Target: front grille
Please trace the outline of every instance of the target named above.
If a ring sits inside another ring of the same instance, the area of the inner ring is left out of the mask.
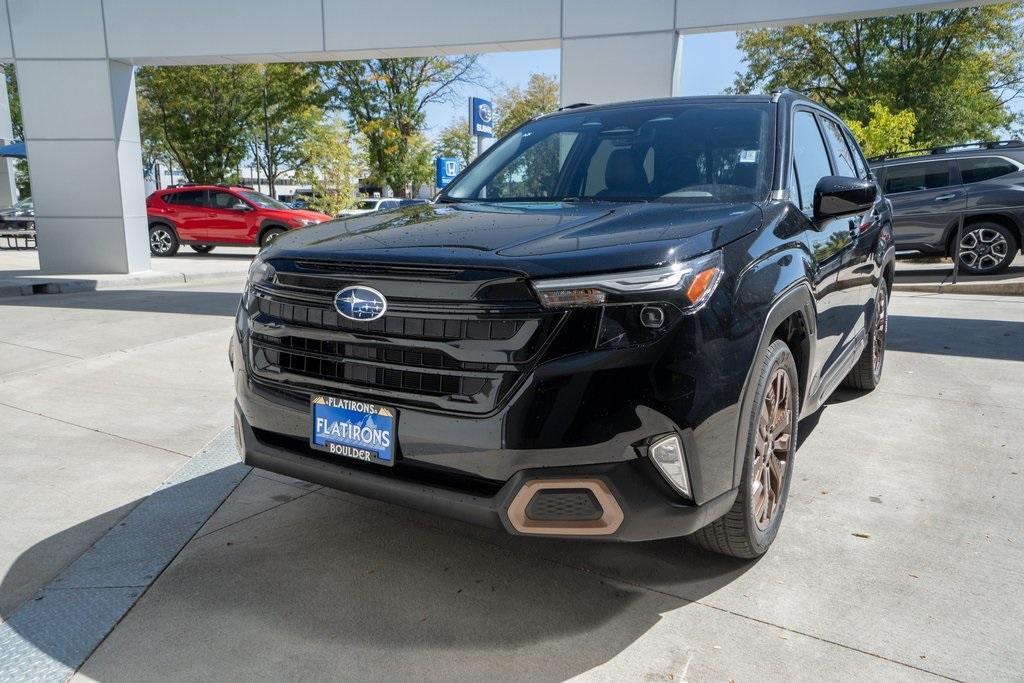
[[[278,264],[278,281],[249,290],[245,299],[249,320],[248,359],[255,378],[266,387],[291,394],[361,395],[398,406],[409,405],[476,414],[486,413],[496,408],[533,364],[562,316],[542,311],[537,304],[510,295],[522,290],[522,284],[510,275],[446,269],[432,277],[426,270],[420,281],[403,280],[403,273],[385,268],[375,280],[372,269],[361,266],[358,280],[347,280],[331,269],[332,280],[313,291],[309,264],[301,264],[302,272],[290,271],[291,279],[281,274],[289,268],[300,268],[293,263]],[[334,310],[332,289],[360,283],[377,288],[389,298],[387,314],[374,322],[350,321]]]
[[[515,336],[522,324],[522,320],[466,320],[388,315],[373,321],[366,322],[352,321],[344,318],[326,304],[314,305],[273,300],[264,296],[258,296],[259,312],[271,317],[288,322],[319,328],[360,333],[378,334],[406,338],[416,338],[432,340],[508,340]]]

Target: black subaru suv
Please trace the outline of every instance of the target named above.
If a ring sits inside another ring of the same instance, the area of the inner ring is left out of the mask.
[[[893,207],[894,232],[897,249],[933,255],[955,256],[958,252],[961,271],[981,275],[993,274],[1005,270],[1024,246],[1024,141],[1011,140],[910,151],[893,156],[873,158],[869,162]]]
[[[774,539],[784,510],[796,452],[798,419],[817,410],[840,383],[866,391],[880,380],[894,255],[889,209],[847,128],[825,108],[789,91],[766,96],[667,99],[569,108],[526,123],[486,151],[431,204],[326,223],[284,235],[259,254],[251,269],[231,346],[237,393],[235,429],[246,463],[350,492],[519,534],[632,541],[687,535],[706,548],[740,557],[760,556]]]

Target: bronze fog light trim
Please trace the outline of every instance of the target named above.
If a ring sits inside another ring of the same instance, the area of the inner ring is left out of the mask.
[[[507,516],[513,528],[519,533],[533,535],[568,535],[572,536],[589,535],[610,535],[617,531],[624,519],[624,514],[613,493],[604,480],[592,478],[560,478],[558,479],[539,479],[528,481],[520,488],[507,509]],[[602,517],[592,520],[532,520],[526,514],[527,507],[538,491],[584,489],[590,491],[602,509]]]

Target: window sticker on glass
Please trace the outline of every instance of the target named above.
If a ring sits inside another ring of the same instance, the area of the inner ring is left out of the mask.
[[[739,162],[742,163],[756,163],[758,156],[758,150],[741,150]]]

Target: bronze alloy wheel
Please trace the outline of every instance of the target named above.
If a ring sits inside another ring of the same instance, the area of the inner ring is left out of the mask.
[[[885,290],[880,287],[877,293],[875,302],[876,310],[874,334],[872,341],[872,368],[875,378],[880,377],[884,359],[886,332],[887,334],[887,308],[888,298]]]
[[[751,467],[753,516],[758,528],[764,530],[770,526],[774,516],[781,506],[792,440],[792,426],[793,394],[789,375],[784,367],[777,367],[772,376],[760,410],[755,441],[755,456]]]

